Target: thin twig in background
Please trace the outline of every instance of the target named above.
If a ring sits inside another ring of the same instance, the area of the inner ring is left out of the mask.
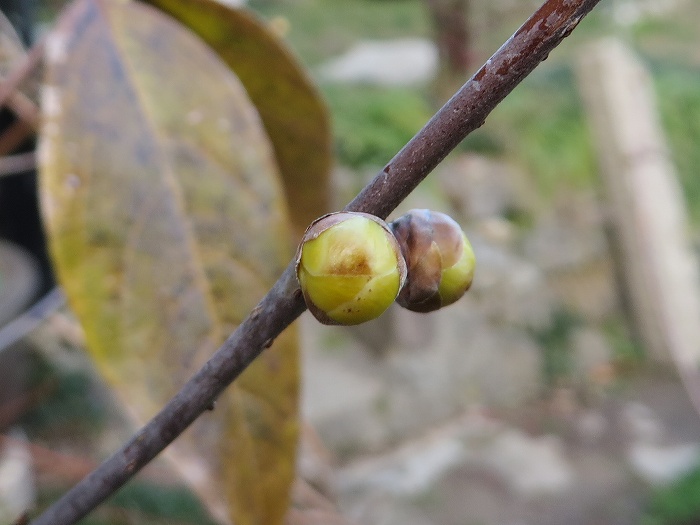
[[[24,439],[0,433],[0,451],[5,446],[13,444],[26,448],[30,455],[32,468],[37,477],[48,479],[53,483],[59,482],[63,484],[76,483],[97,467],[99,463],[91,458],[74,453],[51,450],[40,444],[29,442]],[[141,480],[161,486],[180,486],[181,483],[171,470],[160,465],[151,464],[142,474]]]
[[[29,75],[39,66],[43,59],[44,48],[45,44],[45,37],[44,37],[32,47],[20,65],[14,68],[0,86],[0,107],[4,106],[7,102],[9,98]]]
[[[23,120],[19,119],[11,123],[0,135],[0,156],[5,156],[14,152],[28,140],[34,136],[36,132],[34,128]]]
[[[13,425],[25,414],[46,400],[56,389],[56,381],[47,381],[18,396],[0,403],[0,432],[4,432]],[[0,434],[0,444],[2,444],[3,436],[4,435]]]
[[[40,111],[37,105],[26,95],[20,91],[15,91],[8,96],[6,103],[16,116],[34,129],[38,129],[40,122]]]
[[[34,170],[36,167],[36,157],[34,151],[30,152],[0,157],[0,177],[21,173]]]
[[[577,25],[600,0],[548,0],[528,20],[447,103],[362,191],[345,209],[349,211],[362,211],[386,218],[448,153],[472,131],[482,125],[486,117]],[[183,387],[152,420],[140,430],[119,450],[33,521],[33,525],[69,525],[76,522],[119,488],[183,432],[197,417],[208,409],[223,390],[288,326],[306,309],[291,263],[271,290],[212,357]]]
[[[40,110],[34,102],[17,88],[30,76],[41,63],[43,59],[45,37],[33,46],[18,66],[11,70],[6,79],[0,83],[0,107],[7,106],[19,119],[8,127],[0,137],[0,156],[8,155],[27,140],[34,136],[40,123]],[[0,176],[13,173],[7,169],[0,168]]]

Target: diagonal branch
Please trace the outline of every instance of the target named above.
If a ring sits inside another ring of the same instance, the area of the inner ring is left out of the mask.
[[[36,68],[40,66],[43,56],[45,48],[45,38],[43,38],[32,47],[22,62],[10,72],[8,76],[0,84],[0,107],[4,106],[16,91],[21,84],[29,77]]]
[[[445,105],[360,193],[345,209],[349,211],[362,211],[386,218],[448,153],[472,131],[482,125],[486,117],[514,87],[538,65],[577,25],[600,0],[548,0],[527,21]],[[166,406],[119,450],[33,521],[33,525],[68,525],[76,522],[113,493],[182,433],[197,417],[207,410],[222,391],[289,325],[306,309],[290,262],[278,281],[258,305],[203,367],[192,377]]]

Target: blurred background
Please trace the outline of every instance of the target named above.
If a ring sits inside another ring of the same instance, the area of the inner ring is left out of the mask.
[[[683,524],[700,523],[700,398],[700,380],[695,365],[700,348],[698,261],[700,232],[700,3],[696,0],[603,0],[568,39],[473,132],[407,200],[395,216],[413,207],[446,211],[462,224],[473,245],[478,264],[473,288],[461,302],[428,317],[392,307],[382,318],[357,328],[324,328],[306,313],[302,318],[303,384],[302,408],[307,427],[299,468],[339,504],[344,517],[364,525]],[[336,157],[333,208],[342,208],[540,4],[532,1],[438,0],[250,0],[246,6],[266,20],[306,64],[327,101],[332,117]],[[83,353],[80,330],[54,289],[37,220],[32,163],[18,167],[3,160],[0,181],[0,432],[0,519],[56,497],[131,433]],[[209,519],[186,489],[170,481],[158,463],[83,523],[210,523]],[[0,6],[27,45],[37,35],[22,25],[27,11],[48,26],[61,2],[0,2]],[[0,118],[0,154],[15,160],[33,148],[32,133],[19,133],[16,112],[4,108]],[[10,44],[3,43],[2,76],[11,70]]]

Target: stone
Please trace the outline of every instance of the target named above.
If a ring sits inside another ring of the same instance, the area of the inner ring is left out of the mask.
[[[678,479],[700,465],[700,443],[694,443],[664,446],[645,443],[636,443],[631,446],[628,452],[628,459],[637,474],[651,484],[668,484]]]
[[[621,413],[621,420],[623,427],[623,431],[634,441],[640,443],[653,444],[657,444],[662,441],[665,436],[665,429],[663,424],[654,411],[650,407],[643,403],[638,401],[631,401],[626,404]]]
[[[394,302],[382,315],[377,318],[358,325],[342,327],[342,330],[349,334],[360,343],[368,351],[373,355],[379,357],[383,356],[395,343],[400,331],[397,327],[397,319],[400,315],[400,308]]]
[[[557,437],[550,435],[531,437],[516,429],[511,429],[500,434],[481,454],[480,462],[497,473],[515,492],[528,497],[544,494],[562,493],[571,487],[575,477],[574,470],[564,454],[562,443]]]
[[[565,270],[550,272],[544,276],[554,298],[571,313],[589,322],[600,323],[612,318],[619,312],[620,302],[618,297],[619,287],[616,281],[614,265],[610,257],[605,257],[579,265],[570,267]]]
[[[13,523],[24,514],[34,509],[36,502],[36,490],[32,464],[31,453],[20,431],[15,430],[8,432],[8,439],[0,439],[0,489],[0,523]]]
[[[488,242],[480,235],[467,231],[477,258],[477,263],[474,282],[469,293],[479,304],[480,310],[493,321],[497,323],[530,329],[545,329],[551,325],[554,305],[550,289],[540,268],[531,262],[518,256],[511,250],[503,246]]]
[[[399,348],[405,351],[416,351],[421,349],[430,348],[432,342],[436,336],[437,326],[437,318],[433,315],[427,315],[410,311],[396,305],[391,308],[394,322],[395,338],[395,345]]]
[[[541,354],[538,347],[525,332],[502,327],[492,328],[476,313],[474,302],[464,301],[432,314],[435,319],[435,337],[424,348],[396,350],[389,353],[383,374],[386,387],[382,408],[382,421],[396,439],[416,434],[455,415],[465,408],[476,403],[502,408],[514,408],[537,396],[541,385]]]
[[[25,309],[35,297],[39,289],[40,283],[40,270],[36,259],[24,248],[4,240],[0,239],[0,328],[13,319]],[[0,352],[4,348],[0,346]]]
[[[613,358],[613,351],[605,335],[598,329],[591,326],[585,326],[574,329],[571,335],[571,345],[573,357],[574,373],[577,378],[581,381],[586,382],[596,381],[599,374],[602,369],[609,366]]]
[[[575,428],[578,440],[583,445],[590,447],[600,443],[610,428],[607,418],[599,411],[593,409],[582,410],[577,416],[575,423]]]
[[[323,442],[337,455],[360,450],[371,450],[381,447],[386,441],[386,430],[377,419],[374,408],[380,401],[385,388],[377,371],[372,369],[373,360],[363,348],[336,328],[322,326],[306,312],[301,318],[302,366],[302,396],[301,401],[302,413],[317,430]],[[334,336],[333,342],[323,339],[323,335]]]
[[[333,470],[333,460],[332,455],[323,443],[318,434],[312,426],[305,422],[302,427],[299,449],[297,455],[297,473],[302,479],[323,495],[331,495],[333,492],[332,486]]]
[[[537,396],[541,387],[541,352],[526,331],[489,324],[474,301],[465,297],[462,301],[428,316],[401,310],[395,312],[401,321],[394,345],[382,356],[373,355],[337,328],[324,327],[304,316],[302,324],[302,346],[304,353],[303,413],[317,429],[323,440],[333,452],[346,458],[365,452],[377,451],[412,436],[420,435],[427,429],[452,417],[474,402],[496,407],[513,408]],[[323,339],[322,334],[334,337],[333,345]]]
[[[434,482],[453,466],[465,460],[468,443],[483,444],[503,429],[500,421],[488,417],[475,406],[445,423],[434,426],[417,438],[407,439],[398,446],[376,455],[367,455],[354,460],[336,470],[336,486],[343,492],[367,490],[379,490],[396,495],[411,496],[430,489]]]
[[[488,242],[492,244],[510,246],[517,240],[517,229],[513,223],[501,217],[489,217],[478,222],[475,226],[477,232]]]
[[[511,166],[504,162],[481,155],[471,154],[464,154],[459,156],[437,172],[438,180],[445,197],[451,204],[460,217],[469,221],[475,221],[498,217],[505,217],[511,211],[518,208],[516,192],[516,181],[519,176]]]
[[[531,231],[526,234],[523,241],[523,253],[525,258],[533,263],[542,271],[556,301],[572,313],[586,319],[598,322],[605,320],[618,309],[618,287],[613,263],[604,229],[605,219],[597,198],[592,192],[580,191],[558,198],[553,210],[539,217]]]
[[[532,230],[526,236],[523,244],[524,256],[546,272],[561,271],[580,266],[608,255],[607,242],[603,228],[603,218],[598,202],[594,195],[588,192],[581,192],[560,198],[553,211],[540,216]]]
[[[400,39],[379,41],[371,40],[359,42],[343,55],[327,62],[320,67],[319,74],[323,80],[337,82],[386,86],[407,86],[427,83],[434,77],[438,66],[438,51],[431,40],[419,38],[404,38]]]
[[[446,434],[412,442],[384,455],[361,460],[350,465],[339,471],[336,481],[339,490],[346,491],[353,490],[378,491],[395,495],[415,495],[426,491],[449,469],[464,460],[463,445],[455,435]]]
[[[610,5],[611,11],[611,19],[617,24],[626,28],[651,19],[663,17],[670,17],[674,14],[679,14],[679,8],[690,3],[685,0],[624,0]]]
[[[389,494],[381,492],[376,492],[365,497],[358,501],[349,501],[341,505],[341,509],[353,519],[355,523],[365,525],[439,525],[431,520],[418,508],[411,502],[396,498]]]

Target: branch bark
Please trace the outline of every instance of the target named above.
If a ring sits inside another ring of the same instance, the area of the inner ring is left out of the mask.
[[[0,107],[5,105],[8,100],[21,84],[41,63],[45,47],[45,38],[43,38],[33,46],[21,64],[13,69],[5,80],[0,85]]]
[[[577,25],[600,0],[548,0],[525,23],[433,117],[360,193],[344,210],[360,211],[386,218],[447,155],[468,134],[482,125],[486,117],[514,87],[534,69]],[[288,326],[306,309],[291,262],[274,286],[237,329],[202,368],[198,371],[152,420],[141,429],[121,448],[33,521],[33,525],[68,525],[76,522],[119,488],[183,432],[197,417],[210,408],[221,392]]]

